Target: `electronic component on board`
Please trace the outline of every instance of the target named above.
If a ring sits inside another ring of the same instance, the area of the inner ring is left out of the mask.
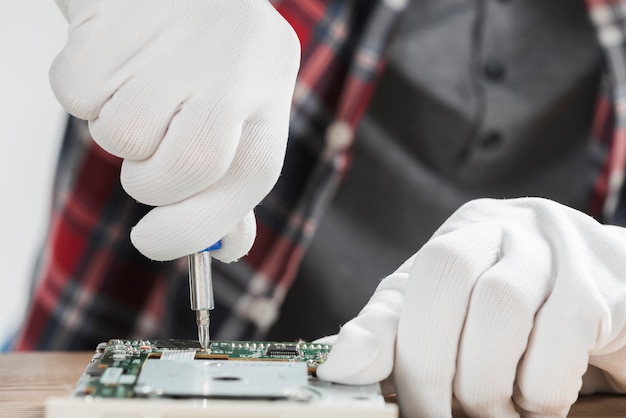
[[[282,343],[284,344],[270,344],[267,348],[266,352],[266,356],[271,358],[286,359],[293,359],[299,357],[301,353],[299,351],[297,346],[290,344],[289,345]]]

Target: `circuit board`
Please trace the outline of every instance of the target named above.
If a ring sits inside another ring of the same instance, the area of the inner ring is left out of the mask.
[[[183,340],[127,340],[113,339],[97,346],[96,351],[85,371],[84,378],[76,388],[75,394],[102,397],[127,398],[135,396],[134,387],[141,370],[148,359],[191,360],[195,359],[206,360],[271,361],[292,362],[305,362],[309,374],[314,374],[316,369],[327,357],[331,347],[329,345],[299,342],[213,341],[207,350],[202,349],[197,341]]]
[[[47,418],[132,416],[140,418],[217,416],[222,417],[319,417],[365,417],[386,418],[397,417],[397,407],[386,403],[378,384],[364,385],[339,385],[317,379],[316,370],[328,357],[333,346],[302,341],[291,342],[243,341],[212,341],[207,349],[202,349],[197,341],[185,340],[140,340],[112,339],[98,345],[91,360],[78,380],[69,397],[48,399],[46,410]]]

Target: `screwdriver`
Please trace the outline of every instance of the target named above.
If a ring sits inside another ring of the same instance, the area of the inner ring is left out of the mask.
[[[210,334],[209,330],[210,320],[210,310],[214,309],[214,299],[212,282],[211,261],[210,251],[220,249],[221,247],[221,241],[219,241],[202,251],[188,255],[189,286],[190,290],[190,300],[191,308],[196,314],[196,320],[198,332],[198,339],[202,348],[206,350],[210,344]]]

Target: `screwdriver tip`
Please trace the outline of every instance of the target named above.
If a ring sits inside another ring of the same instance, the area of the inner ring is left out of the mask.
[[[198,337],[200,344],[203,349],[207,349],[210,343],[209,327],[208,324],[206,325],[198,325]]]
[[[196,313],[196,319],[198,331],[198,339],[202,348],[207,349],[210,344],[210,335],[209,330],[210,318],[208,310],[197,310]]]

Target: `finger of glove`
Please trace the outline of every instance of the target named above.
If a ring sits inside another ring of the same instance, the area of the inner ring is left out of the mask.
[[[171,260],[206,248],[207,243],[215,242],[228,234],[255,207],[274,185],[278,177],[284,155],[285,143],[275,138],[286,138],[287,126],[287,118],[283,120],[267,120],[245,124],[240,145],[236,157],[226,174],[214,185],[188,198],[174,204],[154,208],[140,220],[131,232],[131,240],[138,250],[149,258],[156,260]],[[261,159],[258,149],[267,150]],[[246,253],[229,255],[238,258]]]
[[[178,97],[178,89],[164,89],[157,80],[149,81],[140,77],[134,77],[125,82],[114,94],[105,101],[99,111],[98,117],[89,122],[90,133],[95,141],[106,151],[121,158],[132,160],[143,160],[153,155],[166,133],[173,117],[180,109],[182,97]]]
[[[241,222],[222,239],[222,246],[220,249],[212,251],[212,256],[217,259],[225,263],[229,263],[237,260],[249,252],[254,242],[256,235],[256,222],[254,212],[250,211]]]
[[[582,386],[582,378],[590,363],[607,371],[620,369],[621,362],[603,362],[623,344],[619,342],[619,334],[624,332],[623,285],[623,264],[621,260],[623,253],[623,231],[601,225],[586,215],[568,208],[561,208],[561,212],[543,227],[550,233],[553,248],[558,249],[558,258],[554,257],[556,265],[554,285],[550,295],[537,314],[527,350],[518,368],[518,378],[514,401],[530,416],[565,416],[571,405],[577,398]]]
[[[378,382],[389,376],[393,368],[396,333],[398,320],[404,301],[404,290],[409,277],[408,272],[414,258],[410,258],[391,275],[383,279],[366,305],[356,317],[346,323],[340,330],[328,358],[317,370],[318,377],[324,380],[347,384],[368,384]]]
[[[403,415],[415,417],[422,416],[427,417],[450,416],[451,412],[453,379],[455,375],[458,349],[472,291],[477,280],[498,261],[499,253],[500,231],[489,224],[474,224],[433,238],[417,253],[405,294],[405,301],[399,321],[394,376],[399,402]]]
[[[54,60],[49,71],[50,84],[59,103],[71,114],[81,119],[90,120],[97,118],[103,104],[128,80],[136,73],[137,57],[140,56],[139,51],[151,42],[153,32],[147,28],[141,31],[136,31],[131,34],[121,30],[110,30],[110,24],[104,21],[98,10],[104,2],[93,2],[75,1],[71,4],[68,42]],[[128,18],[121,14],[115,24],[121,26],[133,23],[120,21]]]
[[[472,416],[518,417],[512,398],[518,364],[526,348],[535,315],[550,289],[550,248],[538,239],[530,241],[518,233],[515,238],[508,239],[501,259],[481,276],[474,287],[463,331],[457,362],[457,369],[454,385],[454,393],[466,413]]]
[[[603,321],[601,317],[602,309],[598,309],[602,304],[593,291],[577,284],[571,285],[577,273],[571,272],[560,272],[568,277],[558,277],[551,295],[536,315],[534,327],[530,337],[528,347],[518,369],[518,377],[514,400],[526,412],[523,416],[566,416],[571,406],[576,400],[582,385],[582,377],[588,368],[589,354],[599,336],[599,328]],[[570,291],[563,291],[563,287],[567,287],[571,290],[579,289],[583,294],[576,296]],[[571,303],[577,300],[585,303]]]
[[[259,169],[260,173],[269,171],[273,174],[282,167],[283,148],[282,144],[286,141],[287,131],[282,129],[271,138],[264,137],[269,131],[260,129],[242,132],[244,122],[244,109],[224,94],[221,99],[205,98],[199,101],[190,101],[182,105],[180,112],[172,119],[168,131],[153,155],[142,161],[125,160],[121,172],[121,182],[127,193],[142,203],[155,206],[169,205],[183,200],[215,184],[230,168],[243,135],[249,135],[247,146],[256,158],[250,158],[244,163],[252,165],[251,169],[261,165],[273,164],[278,167]]]

